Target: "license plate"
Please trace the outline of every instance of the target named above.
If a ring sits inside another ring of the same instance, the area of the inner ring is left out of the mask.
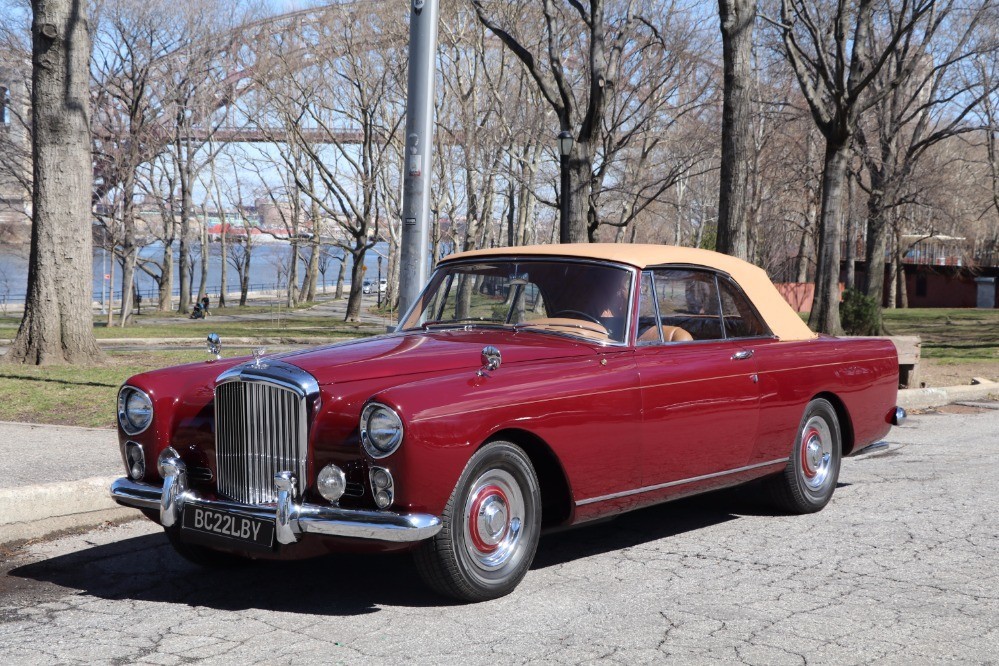
[[[222,511],[194,506],[184,507],[182,527],[200,533],[270,548],[273,543],[275,528],[274,522],[250,517],[242,516]]]

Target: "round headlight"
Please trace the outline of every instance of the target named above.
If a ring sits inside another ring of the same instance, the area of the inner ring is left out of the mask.
[[[151,422],[153,414],[153,408],[150,398],[143,392],[133,387],[125,386],[120,391],[118,397],[118,420],[123,430],[130,435],[138,434],[147,429]]]
[[[360,431],[362,443],[366,451],[374,458],[382,458],[389,455],[400,447],[404,433],[402,420],[396,412],[387,406],[377,403],[369,403],[362,412],[360,422]]]

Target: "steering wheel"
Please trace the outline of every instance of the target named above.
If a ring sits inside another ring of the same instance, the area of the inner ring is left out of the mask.
[[[593,323],[603,326],[603,323],[597,317],[581,311],[569,309],[565,309],[556,312],[551,315],[554,319],[563,315],[572,315],[566,318],[582,319],[587,320]]]

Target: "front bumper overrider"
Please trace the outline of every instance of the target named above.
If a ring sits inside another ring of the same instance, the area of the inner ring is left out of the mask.
[[[161,524],[169,528],[180,520],[184,507],[189,505],[226,512],[234,515],[274,522],[276,540],[283,545],[298,541],[298,536],[306,533],[400,543],[420,541],[434,536],[443,527],[440,518],[429,514],[410,513],[406,514],[383,511],[349,509],[295,502],[295,479],[290,472],[279,472],[274,478],[278,499],[276,503],[264,505],[250,505],[222,500],[205,499],[196,495],[187,487],[186,467],[178,457],[163,461],[164,482],[162,487],[121,477],[111,484],[110,493],[113,500],[124,506],[150,510],[158,510]]]

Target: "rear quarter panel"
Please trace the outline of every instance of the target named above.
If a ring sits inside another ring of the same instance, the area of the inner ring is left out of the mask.
[[[755,346],[761,390],[761,408],[758,443],[754,463],[790,456],[804,408],[810,400],[821,395],[829,397],[845,420],[843,436],[844,455],[848,455],[885,436],[891,427],[887,417],[897,404],[898,364],[896,349],[890,340],[838,338],[822,336],[813,340],[788,342],[772,341]]]

